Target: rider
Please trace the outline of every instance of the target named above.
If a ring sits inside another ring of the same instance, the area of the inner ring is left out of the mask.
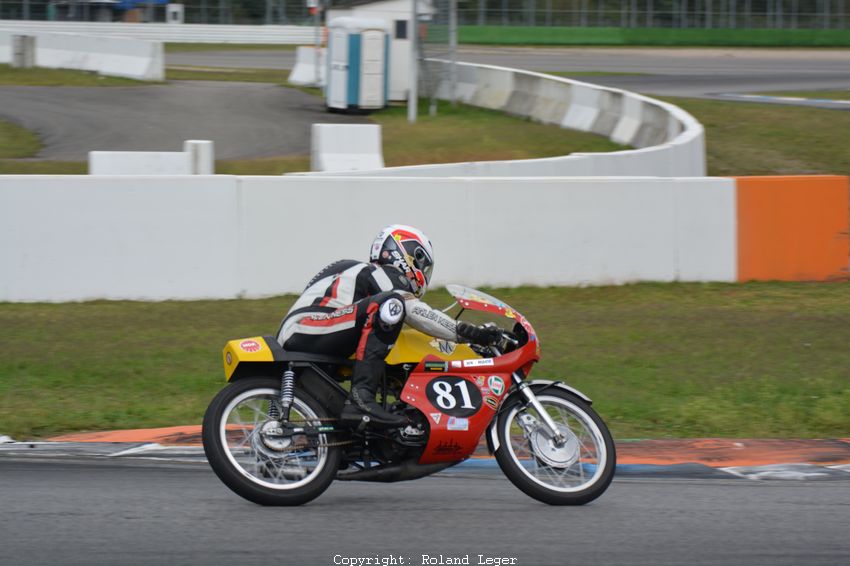
[[[499,329],[459,322],[421,301],[430,281],[434,263],[432,247],[428,238],[418,229],[404,225],[391,225],[382,230],[372,244],[369,264],[352,260],[341,260],[327,266],[311,279],[301,296],[291,308],[282,322],[277,339],[284,349],[329,355],[348,356],[355,354],[351,390],[342,413],[342,421],[355,422],[368,415],[372,424],[384,427],[404,426],[407,422],[405,417],[388,412],[376,401],[375,395],[385,369],[385,359],[398,337],[404,322],[427,335],[448,341],[493,344],[501,338]]]

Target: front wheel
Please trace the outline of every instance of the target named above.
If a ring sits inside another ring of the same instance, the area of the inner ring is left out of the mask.
[[[328,446],[327,434],[320,434],[313,438],[296,434],[294,430],[275,418],[282,413],[279,401],[280,379],[264,377],[252,377],[233,382],[219,392],[208,407],[203,424],[203,445],[209,463],[216,474],[231,490],[248,500],[263,505],[288,506],[303,504],[315,498],[327,489],[339,468],[341,453],[338,447]],[[317,402],[302,392],[296,389],[288,423],[295,427],[318,426],[328,415]]]
[[[611,435],[603,421],[589,405],[568,391],[551,386],[542,390],[538,387],[537,399],[555,423],[565,440],[557,443],[540,415],[519,392],[506,401],[496,423],[499,446],[495,453],[499,466],[514,485],[531,497],[550,505],[582,505],[596,499],[606,490],[613,478],[616,462],[615,448]]]

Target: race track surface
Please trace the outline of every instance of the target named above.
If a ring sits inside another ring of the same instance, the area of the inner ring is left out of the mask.
[[[850,482],[758,482],[743,480],[616,480],[606,494],[590,505],[575,508],[546,506],[527,497],[500,475],[479,476],[456,473],[396,484],[336,483],[316,501],[300,508],[263,508],[247,502],[230,493],[205,466],[130,462],[0,460],[0,564],[240,564],[332,565],[335,557],[404,557],[407,564],[422,565],[422,555],[470,556],[470,564],[478,564],[477,555],[514,558],[519,565],[626,564],[845,565],[850,549],[846,523],[850,506]]]
[[[8,86],[0,87],[0,117],[37,132],[45,146],[37,157],[43,159],[77,161],[86,160],[88,152],[94,150],[125,151],[182,151],[183,141],[190,139],[214,140],[216,158],[221,159],[310,154],[310,124],[318,122],[365,123],[364,117],[328,114],[319,98],[294,89],[259,83],[177,81],[164,85],[129,87],[38,87]]]
[[[792,49],[649,48],[545,48],[478,46],[461,46],[457,59],[462,61],[511,67],[536,71],[580,72],[597,71],[615,73],[643,73],[639,76],[576,76],[579,80],[656,95],[710,97],[722,93],[739,93],[776,90],[831,89],[850,88],[850,50]],[[182,65],[288,69],[294,65],[294,52],[244,51],[240,52],[209,52],[169,53],[166,58],[169,65]]]

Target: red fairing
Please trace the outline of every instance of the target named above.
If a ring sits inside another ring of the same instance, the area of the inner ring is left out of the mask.
[[[515,351],[495,358],[482,358],[446,361],[434,356],[428,356],[421,362],[407,380],[401,396],[403,401],[417,408],[425,415],[430,427],[429,440],[419,461],[422,464],[459,461],[468,458],[476,449],[480,439],[490,423],[513,383],[512,374],[519,371],[524,379],[540,355],[539,341],[533,328],[524,316],[499,300],[473,289],[455,286],[457,303],[465,309],[484,311],[512,319],[519,323],[528,334],[528,341]]]
[[[468,458],[476,449],[482,435],[490,423],[512,384],[512,374],[520,368],[529,368],[538,359],[536,341],[526,344],[518,350],[496,358],[480,358],[468,360],[445,361],[431,355],[421,362],[408,379],[402,392],[402,400],[418,409],[425,415],[430,427],[429,440],[419,461],[422,464],[458,461]]]
[[[464,362],[487,362],[492,360],[482,359],[448,362],[429,356],[409,378],[402,393],[402,400],[422,411],[428,421],[430,428],[429,441],[419,462],[423,464],[441,462],[450,462],[462,460],[470,456],[477,447],[479,440],[489,424],[511,385],[510,373],[497,371],[494,366],[483,365],[463,367]],[[451,367],[455,363],[462,367]]]

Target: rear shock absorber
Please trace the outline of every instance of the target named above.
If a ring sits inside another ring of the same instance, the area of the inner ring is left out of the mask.
[[[295,382],[295,374],[292,363],[289,363],[286,370],[282,373],[281,384],[280,398],[283,414],[282,412],[281,419],[283,423],[289,421],[290,409],[293,403]]]

